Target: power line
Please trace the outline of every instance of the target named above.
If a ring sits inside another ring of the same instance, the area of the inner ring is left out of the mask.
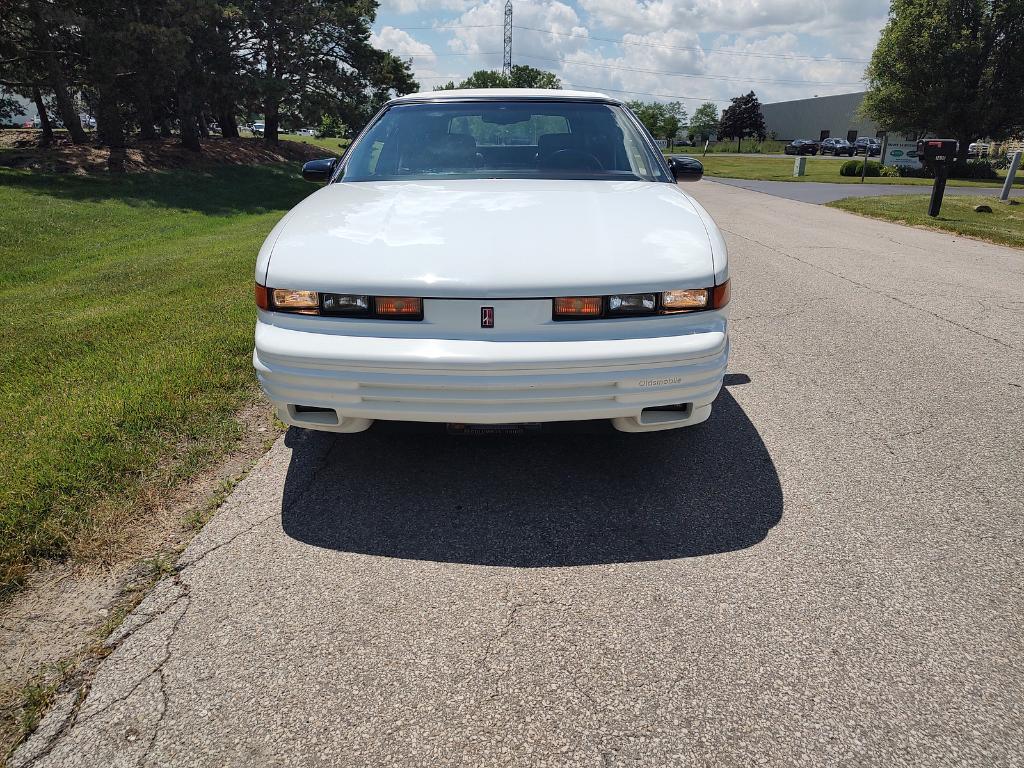
[[[617,40],[573,33],[562,33],[551,30],[515,25],[517,29],[542,33],[562,37],[568,37],[610,43],[618,45],[628,45],[642,47],[652,47],[688,51],[757,57],[829,62],[858,63],[869,63],[869,60],[832,57],[817,57],[797,54],[744,51],[716,48],[704,48],[697,46],[674,46],[663,44]]]
[[[457,56],[482,56],[501,55],[503,52],[456,52],[434,53],[427,54],[421,51],[397,51],[389,50],[388,52],[396,56],[442,57]]]
[[[616,89],[600,86],[593,86],[574,83],[563,82],[563,85],[569,86],[576,89],[594,91],[598,92],[605,91],[637,95],[644,95],[683,101],[687,100],[705,102],[713,102],[717,104],[725,104],[730,103],[728,99],[724,100],[707,97],[684,96],[646,92]]]
[[[731,82],[746,82],[764,84],[810,85],[824,85],[861,86],[863,81],[831,81],[801,80],[778,78],[754,78],[666,71],[581,61],[577,59],[560,59],[524,54],[518,54],[520,58],[524,58],[557,63],[563,65],[573,65],[675,77],[681,77]],[[497,56],[503,52],[460,52],[431,54],[435,56]],[[424,56],[428,58],[432,55],[414,51],[390,51],[391,54],[398,56]]]
[[[727,81],[736,81],[771,84],[775,83],[809,85],[845,85],[850,86],[861,85],[861,81],[851,82],[796,80],[788,79],[735,77],[722,75],[705,75],[693,73],[662,71],[590,62],[571,59],[559,59],[523,54],[519,53],[519,57],[554,62],[564,65],[574,65],[594,67],[668,76]]]
[[[605,91],[617,93],[652,96],[677,100],[681,101],[685,100],[705,102],[709,101],[718,104],[725,104],[730,103],[728,99],[718,99],[710,97],[682,96],[678,95],[664,94],[618,89],[601,86],[584,85],[575,83],[571,83],[563,81],[562,84],[571,88],[598,92]],[[420,76],[415,79],[419,80],[452,80],[452,76],[446,76],[436,75],[434,76]],[[557,89],[552,92],[557,94]]]
[[[820,57],[791,53],[774,53],[715,48],[704,48],[697,46],[674,46],[665,44],[619,40],[575,33],[565,33],[525,26],[516,24],[512,28],[527,31],[531,31],[555,36],[581,39],[612,44],[685,51],[763,58],[831,63],[847,63],[868,64],[869,60],[839,57]],[[450,30],[502,27],[502,24],[480,24],[474,25],[415,26],[391,27],[402,31],[419,30],[443,31]]]
[[[461,29],[491,28],[504,26],[501,24],[480,24],[476,25],[454,25],[432,26],[403,26],[385,25],[393,29],[406,31],[415,30],[435,30],[439,31]]]

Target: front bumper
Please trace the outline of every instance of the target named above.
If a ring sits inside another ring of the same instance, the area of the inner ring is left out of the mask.
[[[491,424],[609,419],[621,431],[652,431],[692,425],[707,419],[724,378],[730,342],[724,321],[721,329],[655,338],[567,341],[500,341],[352,336],[315,333],[258,322],[253,360],[261,386],[283,421],[291,425],[336,432],[357,432],[368,428],[374,420]],[[687,405],[679,410],[645,410],[662,405]]]

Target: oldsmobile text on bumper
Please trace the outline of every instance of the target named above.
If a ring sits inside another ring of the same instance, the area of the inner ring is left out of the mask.
[[[374,419],[404,421],[490,424],[609,419],[617,429],[633,433],[693,425],[706,420],[722,384],[730,348],[725,313],[715,313],[720,319],[703,318],[699,328],[678,335],[634,338],[539,340],[497,340],[328,334],[277,325],[265,316],[257,323],[254,363],[261,386],[286,424],[339,432],[357,432],[367,429]],[[670,410],[656,410],[660,406],[676,406]]]

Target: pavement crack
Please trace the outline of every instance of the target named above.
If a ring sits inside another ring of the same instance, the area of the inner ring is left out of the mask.
[[[174,568],[175,574],[179,574],[188,569],[202,562],[209,556],[232,544],[236,541],[269,521],[279,517],[290,509],[302,504],[314,489],[314,483],[309,483],[302,494],[293,500],[287,508],[283,507],[255,520],[249,525],[232,535],[227,539],[212,546],[188,561],[180,561]],[[331,461],[341,440],[336,434],[328,448],[309,476],[314,477]]]
[[[975,329],[932,311],[906,301],[882,289],[858,281],[846,275],[828,269],[820,265],[794,255],[788,252],[732,230],[723,229],[722,231],[739,238],[755,244],[770,251],[787,257],[799,263],[835,277],[857,287],[885,297],[894,302],[913,310],[922,312],[934,318],[974,335],[1016,352],[1021,351],[1016,347],[999,338],[987,335]]]
[[[115,698],[99,709],[83,717],[81,711],[90,693],[89,685],[82,685],[78,692],[72,710],[61,725],[53,734],[44,747],[22,764],[22,768],[31,768],[49,755],[65,735],[76,726],[87,724],[106,714],[114,707],[129,700],[140,688],[156,674],[161,676],[161,689],[165,694],[164,684],[165,680],[163,668],[171,656],[170,646],[175,634],[191,604],[188,584],[183,583],[175,574],[175,583],[182,591],[161,611],[154,612],[147,620],[126,634],[110,647],[112,652],[121,646],[125,640],[156,619],[165,615],[184,600],[186,606],[173,621],[164,644],[164,654],[155,667],[138,679],[126,693]],[[161,712],[159,726],[166,711],[166,698],[163,712]]]
[[[171,644],[178,629],[191,606],[190,587],[175,576],[175,582],[181,589],[181,593],[161,614],[165,615],[180,603],[184,601],[184,607],[171,624],[164,645],[164,652],[163,656],[150,671],[145,674],[124,694],[115,698],[98,710],[83,718],[77,720],[77,723],[88,723],[106,713],[115,706],[130,699],[138,689],[155,675],[160,674],[162,677],[164,665],[169,661],[171,654]]]

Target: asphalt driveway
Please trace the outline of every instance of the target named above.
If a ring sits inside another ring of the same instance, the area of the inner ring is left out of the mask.
[[[690,187],[723,227],[733,256],[732,357],[728,383],[708,424],[675,434],[504,438],[331,436],[291,430],[257,465],[185,553],[174,576],[164,580],[110,641],[112,648],[79,708],[64,696],[14,761],[14,765],[394,766],[1011,766],[1024,754],[1023,534],[1024,259],[1020,251],[868,219],[706,181]]]

